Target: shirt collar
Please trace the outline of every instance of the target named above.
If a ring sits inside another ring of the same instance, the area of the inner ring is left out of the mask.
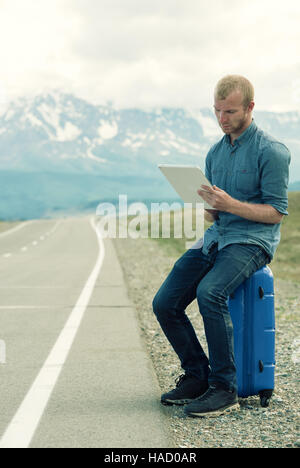
[[[253,119],[252,118],[252,122],[246,130],[235,140],[234,145],[233,147],[242,145],[243,144],[247,142],[252,136],[256,130],[257,128],[257,126]],[[226,140],[228,144],[232,147],[231,142],[230,135],[226,135]]]

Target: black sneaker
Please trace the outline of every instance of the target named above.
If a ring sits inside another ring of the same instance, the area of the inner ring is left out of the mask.
[[[238,401],[238,397],[236,391],[229,391],[224,389],[223,387],[216,383],[210,385],[209,389],[201,397],[187,405],[184,411],[187,416],[196,417],[212,417],[220,415],[231,411],[240,409]]]
[[[183,405],[190,402],[204,394],[208,388],[208,384],[207,380],[202,381],[193,376],[189,375],[183,374],[176,381],[176,388],[167,393],[163,394],[161,397],[161,403],[165,405]]]

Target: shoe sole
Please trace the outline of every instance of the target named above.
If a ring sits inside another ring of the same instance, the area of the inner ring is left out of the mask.
[[[188,412],[187,410],[185,414],[188,416],[195,417],[204,417],[202,418],[216,417],[226,413],[229,413],[233,411],[237,411],[240,410],[240,406],[239,403],[238,403],[222,408],[215,411],[211,411],[204,413]]]
[[[186,404],[190,403],[195,400],[191,399],[189,399],[175,400],[165,399],[167,400],[161,400],[161,403],[166,406],[170,406],[175,405],[182,406]]]

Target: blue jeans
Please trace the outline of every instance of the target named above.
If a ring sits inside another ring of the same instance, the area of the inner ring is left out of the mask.
[[[203,254],[202,248],[189,250],[180,258],[176,262],[173,268],[155,296],[153,303],[153,310],[163,331],[179,358],[183,369],[186,374],[192,375],[202,380],[207,379],[210,384],[214,382],[222,383],[225,388],[237,391],[236,369],[234,356],[233,327],[227,303],[229,295],[233,293],[237,287],[259,269],[269,262],[269,256],[260,246],[252,244],[231,244],[218,251],[217,244],[214,244],[207,255]],[[208,359],[185,312],[186,307],[196,298],[203,320],[209,355]]]

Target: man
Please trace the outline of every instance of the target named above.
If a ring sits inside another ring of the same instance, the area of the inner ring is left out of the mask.
[[[205,233],[202,247],[188,250],[175,264],[172,270],[153,300],[153,310],[165,334],[178,356],[185,374],[180,377],[175,389],[162,395],[162,404],[186,404],[185,413],[189,416],[215,416],[238,408],[236,371],[233,347],[233,328],[227,304],[228,297],[236,288],[256,271],[271,261],[280,239],[280,223],[287,210],[288,171],[290,160],[289,150],[282,144],[259,129],[252,118],[254,103],[254,92],[252,84],[244,77],[237,75],[229,75],[220,80],[215,88],[214,109],[219,124],[225,134],[222,139],[211,148],[206,159],[206,175],[213,187],[202,186],[197,193],[215,209],[206,211],[205,218],[214,222]],[[185,312],[186,307],[196,298],[204,324],[209,353],[207,357]]]

